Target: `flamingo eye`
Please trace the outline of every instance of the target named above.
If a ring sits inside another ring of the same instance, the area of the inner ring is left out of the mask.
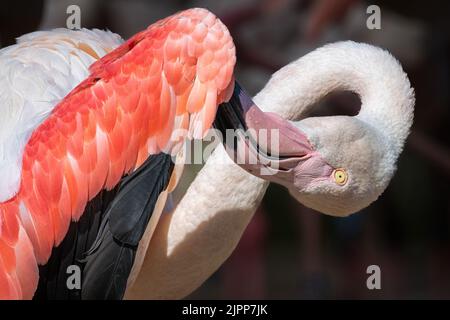
[[[335,181],[338,185],[345,185],[348,179],[348,176],[345,170],[343,169],[335,169],[332,174],[333,177]]]

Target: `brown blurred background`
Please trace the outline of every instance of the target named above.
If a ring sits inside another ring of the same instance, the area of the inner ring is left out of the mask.
[[[325,43],[349,39],[381,46],[392,52],[402,63],[416,91],[416,106],[414,126],[398,165],[398,171],[382,197],[368,208],[347,218],[333,218],[319,214],[296,203],[283,188],[272,185],[234,253],[218,272],[193,294],[191,298],[243,299],[272,298],[296,299],[303,298],[450,298],[450,171],[449,130],[450,46],[449,29],[450,1],[418,1],[306,0],[168,0],[162,1],[128,0],[97,1],[89,0],[3,1],[0,10],[0,42],[2,47],[12,44],[19,35],[36,30],[66,26],[66,8],[73,3],[81,7],[81,26],[87,28],[107,28],[126,38],[161,18],[188,7],[206,7],[219,16],[230,29],[238,49],[237,79],[251,93],[256,94],[278,68]],[[355,114],[359,107],[359,100],[351,93],[337,93],[329,96],[315,108],[315,115]],[[381,267],[381,290],[368,290],[366,286],[366,268],[373,263]],[[381,30],[368,30],[366,7],[376,3],[381,9]],[[199,167],[191,166],[183,178],[185,187],[194,176]]]

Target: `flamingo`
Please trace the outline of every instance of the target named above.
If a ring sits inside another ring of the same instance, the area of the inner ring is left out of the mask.
[[[326,214],[343,217],[360,210],[376,200],[386,188],[395,171],[397,160],[402,150],[412,124],[415,99],[413,90],[408,79],[399,62],[385,50],[366,44],[347,41],[327,45],[312,52],[282,68],[274,74],[264,88],[252,99],[237,87],[228,106],[219,108],[218,120],[231,122],[236,128],[246,126],[256,128],[276,122],[280,130],[280,151],[279,167],[272,175],[257,177],[261,164],[237,166],[228,155],[233,155],[234,149],[227,151],[220,145],[216,148],[190,186],[173,212],[162,217],[151,240],[140,272],[133,286],[129,287],[125,295],[126,299],[177,299],[184,298],[195,290],[217,270],[232,253],[259,204],[271,180],[286,186],[292,196],[304,205]],[[352,116],[307,117],[317,101],[336,90],[354,91],[361,99],[360,114]],[[234,119],[246,119],[245,125]]]
[[[110,33],[104,37],[110,39],[102,43],[103,34],[94,31],[72,39],[63,34],[57,43],[51,44],[44,34],[36,33],[19,41],[17,45],[2,50],[1,64],[6,66],[2,98],[7,101],[1,134],[3,174],[0,192],[0,298],[29,299],[36,294],[45,297],[72,297],[63,278],[67,265],[83,263],[83,286],[74,298],[122,298],[129,277],[139,265],[138,249],[147,246],[168,194],[175,187],[181,171],[171,160],[171,155],[176,155],[185,138],[201,139],[212,124],[218,105],[230,97],[234,84],[232,77],[235,60],[235,48],[227,28],[211,13],[204,9],[190,9],[161,20],[131,38],[91,65],[86,78],[77,85],[78,80],[85,75],[82,68],[122,41]],[[41,64],[33,62],[29,54],[46,55]],[[76,85],[63,100],[57,100]],[[36,45],[36,50],[26,50],[30,45]],[[34,78],[43,77],[43,81],[33,82]],[[58,102],[52,109],[48,105]]]
[[[164,216],[152,238],[143,267],[134,285],[129,285],[128,298],[180,298],[191,292],[209,276],[228,257],[238,240],[267,187],[267,183],[258,178],[253,177],[231,164],[223,150],[219,147],[188,191],[185,197],[172,215]],[[262,93],[269,91],[266,111],[280,112],[285,118],[300,117],[308,107],[311,98],[302,105],[298,100],[311,88],[306,88],[295,97],[289,96],[297,102],[288,101],[279,102],[273,100],[284,81],[275,81],[275,76]],[[227,201],[216,203],[207,211],[204,205],[208,195],[210,200],[217,200],[217,195],[210,192],[218,192],[217,186],[221,178],[225,178],[220,185],[224,187],[223,182],[229,180],[231,189],[219,190],[230,196]],[[365,59],[366,64],[378,61],[373,58],[392,60],[394,59],[384,52]],[[93,56],[89,46],[76,46],[71,50],[80,50],[93,58],[102,57],[100,52]],[[291,126],[270,115],[269,120],[281,128]],[[239,104],[247,99],[238,89],[234,99]],[[116,42],[109,45],[105,51],[109,51],[121,42],[120,38],[110,34]],[[342,88],[349,89],[343,81],[340,85],[323,91]],[[214,167],[215,159],[226,164],[220,168]],[[230,215],[224,219],[220,218],[220,212],[230,211]],[[205,190],[206,180],[201,181],[201,177],[206,177],[212,188]],[[406,112],[403,127],[408,128],[408,114]],[[291,78],[297,77],[296,69],[291,67]],[[218,229],[217,220],[224,222],[224,228]],[[323,61],[332,60],[330,56],[322,55]],[[315,208],[321,212],[333,213],[323,208]],[[366,51],[376,51],[374,47],[367,46]],[[205,236],[206,234],[215,239],[212,243]],[[270,95],[270,83],[274,83],[272,93]],[[223,235],[223,231],[231,231],[227,237]],[[186,247],[184,252],[178,251],[179,247]],[[397,79],[403,73],[396,72]],[[404,145],[401,136],[398,143]],[[232,224],[237,228],[227,228]],[[356,57],[362,52],[355,52]],[[290,109],[290,114],[283,114]],[[275,108],[271,110],[272,102]],[[194,250],[195,255],[189,255]],[[393,65],[398,67],[395,60]],[[288,82],[293,80],[286,77]],[[360,44],[353,44],[356,48]],[[291,102],[290,106],[284,102]],[[217,176],[212,177],[214,171]],[[410,92],[408,97],[412,100]],[[316,80],[321,80],[318,75]],[[320,95],[313,98],[319,99]],[[171,249],[167,246],[171,243]]]

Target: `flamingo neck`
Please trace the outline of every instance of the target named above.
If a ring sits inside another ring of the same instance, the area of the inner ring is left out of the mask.
[[[264,89],[253,99],[263,110],[278,113],[284,118],[292,120],[298,120],[305,117],[315,103],[329,93],[335,91],[352,91],[359,95],[361,102],[361,110],[356,117],[372,127],[389,142],[393,158],[399,155],[412,123],[414,99],[414,93],[407,77],[397,60],[386,51],[370,45],[347,41],[327,45],[308,54],[283,68],[274,74]]]
[[[179,299],[185,297],[196,289],[217,270],[230,255],[239,241],[245,229],[261,201],[269,182],[251,175],[232,162],[222,145],[218,145],[187,191],[173,213],[162,215],[151,240],[141,269],[133,286],[129,288],[125,296],[126,299]]]

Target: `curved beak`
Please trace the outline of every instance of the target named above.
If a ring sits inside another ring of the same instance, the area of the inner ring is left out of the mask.
[[[301,189],[314,179],[329,177],[333,169],[322,158],[313,148],[305,134],[290,122],[273,113],[266,113],[259,109],[248,94],[236,82],[233,94],[229,101],[220,105],[217,112],[214,125],[220,132],[227,151],[233,161],[252,174],[261,178],[281,184],[289,188],[294,186]]]

